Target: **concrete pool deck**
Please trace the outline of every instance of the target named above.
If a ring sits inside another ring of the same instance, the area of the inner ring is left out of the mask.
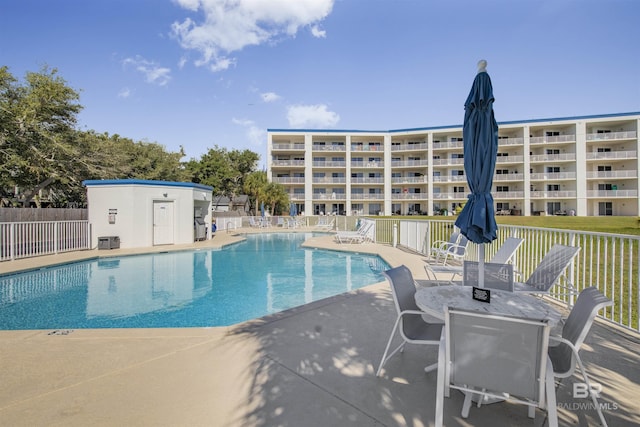
[[[421,368],[436,360],[437,348],[408,345],[405,352],[389,360],[380,378],[374,375],[396,316],[388,285],[384,282],[235,326],[217,328],[0,331],[0,425],[15,426],[316,426],[430,426],[434,418],[436,372],[425,374]],[[640,337],[597,321],[583,347],[582,356],[592,380],[603,385],[601,402],[608,405],[604,412],[610,426],[634,426],[640,424]],[[445,403],[445,425],[454,426],[542,425],[545,417],[541,410],[532,421],[523,406],[504,403],[472,408],[468,420],[461,419],[462,395],[454,391]],[[423,257],[381,244],[336,245],[329,235],[308,239],[307,246],[380,254],[390,265],[407,264],[417,279],[424,279]],[[596,410],[579,408],[590,401],[571,398],[573,378],[566,379],[558,391],[560,425],[597,425]],[[1,272],[32,268],[89,257],[129,254],[137,251],[118,250],[91,251],[0,263]],[[242,239],[234,233],[218,232],[214,239],[189,245],[188,249],[222,246]]]

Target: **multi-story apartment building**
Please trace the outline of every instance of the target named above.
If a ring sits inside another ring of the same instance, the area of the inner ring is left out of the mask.
[[[284,185],[299,211],[309,214],[371,215],[376,214],[420,214],[432,215],[453,211],[466,201],[469,191],[464,170],[462,125],[453,127],[438,127],[377,131],[343,130],[268,129],[267,173],[269,180]],[[639,183],[639,142],[640,112],[499,123],[498,155],[492,190],[497,214],[526,215],[554,214],[588,216],[637,216],[640,212]]]

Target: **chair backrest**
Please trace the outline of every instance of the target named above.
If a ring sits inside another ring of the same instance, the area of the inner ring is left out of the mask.
[[[514,270],[512,264],[506,264],[490,263],[484,262],[484,287],[488,289],[494,289],[514,292]],[[477,261],[464,261],[463,266],[463,285],[468,286],[477,286],[481,272]]]
[[[522,398],[537,402],[543,402],[549,334],[550,327],[545,320],[535,320],[448,308],[445,315],[446,346],[445,355],[450,371],[448,380],[451,386],[463,384],[470,388],[483,389],[497,393],[508,393],[518,398]]]
[[[462,235],[460,235],[458,241],[456,245],[451,247],[451,254],[458,257],[464,257],[466,253],[466,249],[469,241],[466,236]]]
[[[600,309],[614,304],[610,299],[598,291],[597,287],[589,287],[581,291],[571,311],[562,328],[562,337],[574,345],[579,350],[589,332],[594,320]],[[569,369],[573,369],[573,353],[570,347],[564,343],[560,343],[558,350],[559,359],[554,362],[554,370],[564,371]]]
[[[492,263],[501,264],[505,264],[509,263],[511,259],[515,254],[517,250],[525,239],[513,237],[508,237],[503,243],[498,250],[493,256],[490,261]]]
[[[403,265],[387,270],[382,273],[387,279],[391,288],[394,301],[398,314],[407,310],[420,310],[416,303],[415,298],[416,289],[414,280],[410,270],[406,266]],[[405,316],[402,320],[402,328],[406,330],[410,329],[415,326],[423,326],[424,322],[420,316]]]
[[[580,247],[568,246],[556,244],[545,255],[539,264],[527,280],[526,284],[536,288],[542,292],[548,292],[551,287],[559,280],[569,266],[580,250]]]

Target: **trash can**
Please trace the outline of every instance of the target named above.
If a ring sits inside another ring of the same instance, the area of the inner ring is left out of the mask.
[[[105,236],[103,237],[98,237],[98,248],[99,250],[108,249],[116,249],[120,247],[120,240],[118,236]]]

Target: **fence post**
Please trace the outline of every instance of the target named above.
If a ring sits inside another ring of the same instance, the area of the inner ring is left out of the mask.
[[[397,247],[397,243],[398,231],[397,223],[395,223],[393,224],[392,243],[392,244],[395,249]]]
[[[11,223],[10,229],[9,250],[10,259],[15,261],[15,228],[16,224],[15,223]]]
[[[53,223],[54,227],[54,237],[53,235],[54,243],[54,254],[58,254],[58,230],[59,222],[56,221]]]

